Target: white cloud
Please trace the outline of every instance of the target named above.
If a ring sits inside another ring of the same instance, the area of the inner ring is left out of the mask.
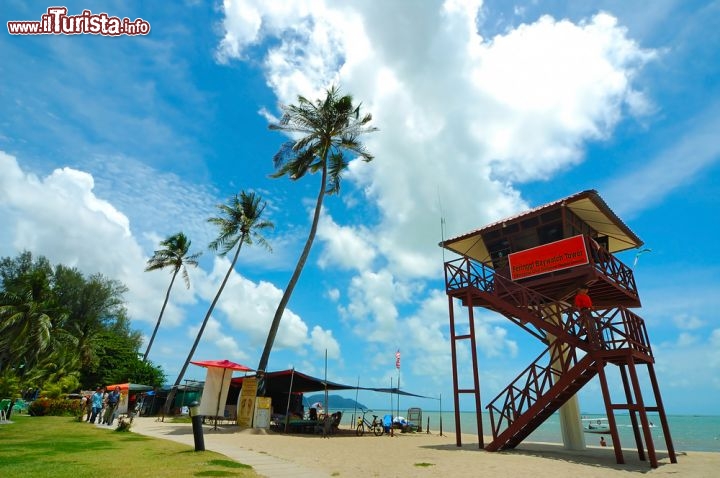
[[[370,233],[364,226],[341,226],[336,224],[328,214],[323,214],[320,220],[316,238],[324,244],[323,252],[318,260],[318,265],[322,268],[337,266],[346,269],[362,271],[368,269],[375,257],[376,252],[370,240]]]
[[[607,201],[619,205],[614,209],[620,214],[631,216],[658,203],[668,195],[688,184],[704,170],[720,161],[720,144],[716,138],[720,128],[719,101],[713,101],[708,107],[685,126],[686,133],[681,135],[658,155],[643,162],[633,170],[603,187],[603,194]]]
[[[236,50],[221,47],[226,60],[253,42],[272,37],[280,42],[266,56],[267,77],[282,102],[293,102],[295,93],[311,95],[338,78],[345,90],[354,94],[374,116],[381,131],[364,139],[377,160],[369,164],[352,162],[348,175],[379,208],[383,219],[370,236],[395,275],[413,277],[438,275],[441,214],[453,235],[513,213],[526,205],[507,181],[542,179],[581,160],[584,141],[606,137],[628,107],[643,104],[644,96],[631,84],[638,69],[653,58],[654,52],[641,49],[611,15],[601,13],[577,25],[546,16],[484,42],[475,26],[480,3],[446,2],[442,7],[428,2],[413,5],[413,19],[389,14],[403,5],[383,3],[382,9],[368,1],[342,10],[323,4],[309,11],[305,2],[290,2],[280,10],[255,2],[244,2],[225,11],[225,28],[229,35],[235,31]],[[365,231],[345,228],[345,242],[352,243],[351,236],[367,236]],[[251,18],[252,37],[242,33],[249,26],[247,18]],[[331,56],[323,55],[330,44],[337,52]],[[331,25],[342,37],[331,37]]]
[[[328,359],[335,360],[341,359],[340,346],[337,340],[333,336],[332,331],[328,330],[324,330],[318,326],[314,326],[310,334],[312,347],[318,356],[324,356],[326,351]]]
[[[0,152],[0,210],[6,219],[0,251],[4,255],[14,256],[18,251],[27,250],[46,257],[53,263],[76,267],[86,274],[102,273],[107,278],[119,280],[129,288],[126,297],[130,318],[155,323],[169,280],[166,275],[155,273],[145,273],[146,258],[132,233],[127,216],[94,193],[94,178],[86,172],[68,168],[57,169],[44,178],[23,172],[15,157]],[[173,294],[174,303],[169,304],[164,317],[164,323],[173,324],[182,320],[183,313],[176,303],[193,303],[192,295],[179,286]]]
[[[720,329],[714,329],[707,337],[694,336],[682,332],[674,342],[663,342],[653,347],[657,362],[658,374],[662,382],[663,392],[673,394],[677,391],[685,391],[689,388],[693,388],[700,384],[706,384],[715,390],[720,390]],[[707,396],[696,397],[688,411],[699,405],[705,406],[714,402],[711,394]]]
[[[330,288],[326,293],[326,295],[331,301],[336,302],[339,300],[341,294],[339,289],[335,288]]]
[[[706,324],[701,319],[695,316],[691,316],[686,314],[681,314],[673,317],[673,321],[678,328],[682,330],[695,330],[701,328]]]
[[[602,13],[577,23],[546,16],[486,40],[476,31],[481,2],[412,2],[413,16],[406,15],[407,2],[364,2],[342,7],[318,2],[309,10],[305,1],[287,2],[277,9],[262,2],[243,2],[225,10],[225,35],[218,51],[223,61],[241,58],[244,50],[271,38],[274,43],[265,57],[266,78],[281,102],[292,103],[297,93],[313,98],[328,84],[337,81],[372,113],[379,132],[362,138],[376,158],[372,163],[351,162],[346,177],[381,214],[378,223],[361,227],[347,225],[325,216],[318,237],[325,246],[318,263],[323,267],[358,268],[347,289],[347,303],[338,306],[345,323],[368,342],[393,340],[401,333],[431,350],[446,333],[447,310],[428,322],[423,310],[428,293],[420,280],[441,276],[442,253],[436,245],[443,238],[459,234],[513,213],[528,206],[511,182],[545,179],[582,161],[585,142],[607,138],[623,115],[648,112],[650,103],[634,83],[638,70],[654,58],[655,52],[641,49],[611,15]],[[478,345],[487,356],[515,355],[519,349],[502,326],[487,320],[478,327]],[[418,357],[427,369],[447,370],[448,353]],[[383,350],[367,349],[368,363],[384,363]],[[352,196],[345,203],[352,208],[361,202]],[[447,227],[441,233],[441,218]]]
[[[381,342],[389,340],[396,336],[398,329],[399,305],[407,302],[420,291],[417,284],[396,281],[387,269],[376,272],[366,271],[352,278],[348,293],[350,302],[347,306],[339,308],[340,314],[353,328],[355,334],[371,342]]]
[[[242,342],[253,346],[264,345],[276,307],[282,295],[282,291],[268,282],[255,283],[240,275],[236,270],[230,275],[214,311],[214,316],[221,312],[229,327],[224,333],[231,335],[240,334],[239,338],[244,336]],[[308,343],[308,327],[301,318],[290,310],[286,308],[275,341],[275,349],[286,348],[299,349]],[[198,293],[210,305],[230,265],[228,258],[215,257],[212,272],[199,282]]]

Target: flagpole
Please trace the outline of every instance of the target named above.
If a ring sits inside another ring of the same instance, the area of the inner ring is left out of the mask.
[[[398,384],[397,403],[397,415],[399,418],[400,414],[400,369],[398,369],[398,379],[397,384]]]
[[[399,348],[398,347],[396,354],[396,366],[398,373],[398,377],[397,386],[398,390],[397,399],[397,416],[400,416],[400,365],[401,367],[400,361],[400,357],[401,357]]]
[[[353,426],[358,423],[357,422],[357,418],[359,418],[359,416],[356,417],[357,413],[358,402],[357,401],[358,397],[360,380],[360,376],[358,376],[356,391],[356,394],[354,406],[354,411],[352,421]]]
[[[391,418],[390,423],[390,436],[394,436],[393,431],[394,420],[393,403],[392,391],[393,389],[393,377],[390,377],[391,382],[390,393],[390,407],[391,415],[390,413]]]
[[[328,395],[327,374],[327,348],[325,351],[325,388],[324,399],[324,403],[325,411],[324,409],[325,418],[327,418],[328,411]]]
[[[293,384],[294,378],[294,367],[293,365],[291,374],[290,387],[288,393],[286,409],[284,428],[284,432],[287,433],[289,425],[289,413],[290,403],[292,395]]]

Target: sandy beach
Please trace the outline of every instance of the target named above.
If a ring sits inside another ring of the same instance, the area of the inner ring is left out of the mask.
[[[318,435],[285,434],[253,429],[241,430],[235,426],[223,425],[214,430],[212,426],[203,425],[205,449],[219,452],[231,458],[254,466],[261,475],[273,477],[291,476],[390,477],[468,477],[483,476],[506,477],[531,476],[538,478],[579,477],[627,477],[629,473],[653,476],[716,477],[720,468],[720,453],[677,451],[678,464],[671,464],[666,451],[657,452],[659,467],[653,470],[647,461],[641,462],[635,450],[624,450],[625,464],[616,464],[612,447],[589,447],[584,451],[566,451],[561,445],[541,443],[524,443],[514,450],[492,453],[479,449],[477,437],[464,435],[462,447],[457,447],[455,433],[441,436],[436,433],[397,433],[393,436],[384,435],[379,438],[369,434],[359,438],[350,430],[341,428],[340,432],[327,440]],[[136,433],[193,445],[192,425],[187,423],[158,422],[154,417],[135,418],[132,429]]]

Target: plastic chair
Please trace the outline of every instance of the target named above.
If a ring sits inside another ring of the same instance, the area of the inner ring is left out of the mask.
[[[409,408],[407,414],[407,419],[410,429],[414,431],[418,431],[418,432],[422,431],[422,408]]]

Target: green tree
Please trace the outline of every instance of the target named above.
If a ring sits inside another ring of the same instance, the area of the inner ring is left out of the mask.
[[[98,353],[98,365],[92,373],[83,377],[83,385],[87,388],[93,388],[99,385],[106,385],[129,382],[153,386],[161,386],[165,381],[165,376],[161,369],[153,365],[151,361],[144,361],[139,355],[138,351],[141,341],[140,333],[130,331],[123,324],[116,326],[131,333],[122,333],[117,330],[106,330],[100,335],[99,342],[104,346]]]
[[[41,255],[35,261],[29,252],[23,252],[17,258],[0,258],[0,389],[15,389],[38,386],[59,393],[70,391],[82,385],[87,388],[114,381],[114,374],[136,382],[135,377],[158,377],[154,384],[160,385],[164,380],[162,370],[147,363],[139,366],[138,350],[141,344],[141,332],[131,330],[123,297],[125,285],[96,273],[87,278],[76,269],[60,265],[54,267]]]
[[[154,251],[153,255],[147,262],[147,266],[145,271],[152,271],[169,267],[172,268],[172,277],[163,302],[160,313],[144,354],[143,361],[146,361],[152,346],[158,330],[175,280],[178,273],[181,272],[187,289],[191,286],[186,265],[197,266],[198,262],[197,260],[201,253],[189,254],[191,243],[182,231],[169,237],[160,243],[161,249]]]
[[[43,257],[33,260],[31,252],[25,251],[16,258],[1,258],[0,266],[0,372],[8,376],[15,375],[19,381],[28,371],[33,369],[52,343],[54,328],[53,315],[60,315],[54,304],[52,286],[52,265]]]
[[[27,291],[23,294],[3,293],[2,301],[3,305],[0,305],[0,347],[3,351],[0,356],[0,371],[9,366],[19,369],[32,367],[40,356],[44,353],[49,343],[52,329],[52,322],[45,310],[45,304],[34,299],[31,291]]]
[[[166,413],[170,410],[178,387],[195,352],[210,317],[236,264],[243,244],[251,245],[256,242],[271,251],[271,248],[260,232],[266,229],[274,227],[271,222],[262,220],[262,215],[265,209],[266,205],[255,192],[247,193],[243,191],[238,195],[234,195],[227,204],[217,205],[221,215],[207,220],[219,228],[219,236],[209,244],[209,248],[214,251],[219,251],[220,256],[224,256],[234,249],[234,256],[217,292],[206,314],[193,344],[166,402]]]
[[[299,95],[297,105],[282,106],[283,114],[279,122],[270,125],[270,129],[277,130],[299,135],[298,139],[284,143],[273,159],[277,171],[271,176],[275,178],[287,176],[292,180],[299,180],[308,173],[321,172],[319,192],[317,196],[313,218],[309,234],[290,280],[277,307],[257,371],[265,372],[269,357],[283,314],[309,255],[315,237],[325,195],[339,194],[341,176],[347,165],[345,154],[357,155],[366,162],[372,161],[373,157],[359,140],[360,136],[378,129],[368,125],[372,119],[371,114],[360,115],[361,104],[354,105],[352,95],[341,95],[338,87],[334,86],[327,90],[325,99],[318,99],[314,103]],[[258,392],[263,393],[262,380]]]
[[[123,296],[127,289],[121,282],[106,278],[101,274],[94,274],[87,278],[77,269],[59,265],[55,269],[55,284],[54,289],[55,299],[58,305],[64,312],[62,320],[57,322],[56,327],[65,330],[77,340],[73,347],[80,359],[81,367],[86,370],[97,366],[97,352],[102,346],[98,336],[109,327],[114,327],[116,322],[125,320],[126,310]],[[123,330],[119,333],[128,334],[127,330]]]

